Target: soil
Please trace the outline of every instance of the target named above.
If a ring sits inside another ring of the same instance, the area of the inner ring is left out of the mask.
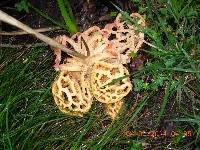
[[[70,3],[77,23],[79,31],[84,31],[90,27],[95,25],[100,27],[102,28],[108,23],[113,21],[115,17],[110,17],[110,13],[114,11],[114,12],[118,11],[116,9],[109,1],[105,0],[100,0],[102,1],[95,0],[87,2],[86,0],[71,0]],[[42,17],[34,12],[29,7],[29,13],[28,13],[24,11],[20,11],[16,9],[15,4],[19,1],[17,0],[8,0],[6,1],[0,2],[0,6],[2,10],[14,17],[20,21],[28,25],[33,28],[52,27],[53,25]],[[34,7],[38,8],[56,20],[60,21],[64,24],[63,18],[62,17],[57,6],[57,4],[55,0],[44,1],[38,0],[31,0],[29,1]],[[133,3],[129,3],[126,1],[115,0],[117,1],[112,1],[119,6],[121,6],[123,10],[125,10],[129,12],[136,12],[137,10]],[[8,43],[10,44],[20,43],[20,41],[30,43],[31,39],[26,37],[28,36],[26,34],[25,38],[16,36],[9,39],[5,38],[4,37],[4,41],[0,41],[2,43],[10,42]],[[2,31],[15,31],[19,30],[17,28],[7,24],[2,23],[0,27]],[[56,36],[56,34],[69,34],[65,31],[61,31],[57,30],[59,31],[54,32],[53,36]]]

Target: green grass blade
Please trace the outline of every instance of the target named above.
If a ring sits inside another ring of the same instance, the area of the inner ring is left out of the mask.
[[[65,23],[69,31],[72,33],[78,32],[77,26],[75,22],[74,22],[72,18],[70,18],[70,15],[67,10],[65,6],[64,0],[57,0],[58,5],[62,15],[65,21]]]
[[[68,0],[65,0],[65,2],[67,9],[69,13],[70,19],[71,17],[72,22],[76,23],[76,21],[74,17],[72,9],[70,4]],[[77,25],[76,24],[76,26],[77,26]]]
[[[169,96],[171,91],[170,92],[171,87],[173,87],[174,82],[172,82],[171,78],[170,81],[169,81],[167,86],[165,90],[165,95],[164,93],[163,101],[161,105],[160,112],[159,111],[158,118],[157,117],[156,121],[158,125],[160,121],[163,116],[165,108],[167,104]]]
[[[123,80],[124,79],[129,77],[131,75],[124,75],[126,76],[119,77],[115,79],[112,80],[112,81],[105,85],[100,88],[107,88],[105,87],[113,84],[114,84]]]
[[[84,128],[81,134],[76,142],[75,141],[72,148],[70,149],[75,150],[79,149],[80,145],[82,142],[84,135],[89,131],[93,124],[94,124],[95,120],[93,115],[91,115],[88,121],[87,122],[87,123],[84,127]]]
[[[147,97],[145,96],[138,105],[138,106],[135,111],[133,115],[128,119],[128,122],[125,116],[124,118],[124,114],[121,114],[120,118],[112,123],[107,130],[103,135],[99,141],[97,141],[99,142],[90,148],[96,150],[98,149],[102,149],[111,139],[115,134],[117,134],[118,131],[123,129],[125,124],[126,124],[126,126],[132,122],[138,115],[141,111],[144,106],[145,106],[147,99]]]
[[[54,24],[64,29],[69,29],[67,27],[58,21],[57,21],[53,18],[49,16],[43,12],[39,9],[33,6],[32,4],[28,3],[28,6],[31,8],[37,13],[41,16],[45,18],[47,20],[48,20]]]
[[[7,137],[9,150],[12,150],[13,149],[12,146],[11,140],[9,134],[9,126],[8,119],[9,121],[8,116],[8,107],[6,110],[6,126],[7,134],[6,135]]]

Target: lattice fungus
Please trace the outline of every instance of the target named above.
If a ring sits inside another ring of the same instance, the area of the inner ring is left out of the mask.
[[[130,72],[121,64],[126,64],[130,62],[129,53],[132,51],[137,52],[141,46],[144,40],[144,34],[141,32],[145,25],[144,19],[138,13],[134,13],[130,15],[129,21],[124,21],[121,14],[119,14],[114,22],[106,25],[104,29],[94,26],[90,28],[82,33],[79,32],[75,34],[70,38],[64,35],[56,37],[55,40],[63,44],[64,46],[88,57],[84,60],[76,57],[67,57],[63,64],[60,64],[61,58],[61,50],[57,48],[52,48],[56,56],[54,68],[58,71],[60,71],[60,75],[54,81],[52,90],[55,101],[61,111],[68,114],[77,115],[81,115],[88,112],[91,107],[94,98],[98,101],[104,103],[109,109],[107,114],[114,118],[114,114],[118,112],[118,108],[123,105],[122,100],[132,89],[132,85],[128,76]],[[109,83],[119,78],[123,78],[119,81],[110,85]],[[133,24],[134,21],[138,23]]]
[[[92,103],[92,99],[93,97],[90,91],[87,83],[83,78],[79,78],[79,76],[80,72],[65,72],[61,71],[60,75],[57,77],[53,84],[53,86],[52,90],[55,101],[58,107],[62,112],[73,115],[77,115],[82,116],[82,114],[88,112],[91,107]]]
[[[103,103],[114,103],[120,100],[126,96],[131,90],[132,89],[132,85],[129,78],[127,77],[121,80],[120,81],[109,85],[112,81],[125,76],[129,75],[129,73],[127,69],[121,64],[115,64],[107,63],[102,61],[98,61],[100,62],[95,63],[93,67],[92,66],[91,77],[91,86],[92,92],[95,98],[99,101]]]
[[[129,57],[128,56],[130,52],[132,52],[136,53],[142,45],[144,41],[144,33],[141,31],[144,29],[145,25],[145,20],[137,13],[132,13],[130,16],[130,17],[129,21],[126,20],[125,22],[123,19],[122,14],[118,14],[114,23],[107,24],[104,29],[101,30],[108,41],[119,54],[120,52],[122,59],[122,63],[129,63],[130,61]]]
[[[119,101],[115,102],[117,103],[104,104],[104,109],[105,113],[113,119],[115,119],[117,115],[123,106],[124,102],[121,100]]]

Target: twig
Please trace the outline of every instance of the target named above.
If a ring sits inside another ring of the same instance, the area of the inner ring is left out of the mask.
[[[29,47],[39,47],[48,46],[48,44],[42,43],[36,43],[34,44],[30,44],[18,45],[4,44],[0,44],[0,47],[11,48],[16,48]]]
[[[144,40],[143,41],[144,43],[148,45],[161,51],[163,50],[158,47]]]
[[[0,33],[2,30],[2,21],[0,21]],[[2,42],[2,36],[0,36],[0,45]]]
[[[86,60],[87,56],[81,54],[75,51],[71,50],[67,48],[63,45],[48,37],[38,32],[37,32],[28,26],[22,23],[9,15],[4,12],[0,10],[0,20],[1,20],[7,23],[17,27],[20,29],[21,29],[29,33],[29,34],[33,34],[34,35],[39,39],[52,46],[52,47],[56,47],[69,54],[69,55],[77,57],[84,60],[85,58]]]
[[[5,36],[13,35],[11,36],[15,35],[21,35],[30,34],[24,31],[18,31],[8,32],[2,31],[1,33],[0,31],[0,35],[7,35]],[[46,28],[33,29],[37,32],[42,32],[53,31],[61,28],[57,27],[48,27]]]

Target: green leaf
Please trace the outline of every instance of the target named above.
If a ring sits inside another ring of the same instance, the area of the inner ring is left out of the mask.
[[[70,17],[69,8],[66,8],[65,5],[64,0],[57,0],[58,5],[61,12],[62,17],[63,16],[67,29],[68,27],[69,32],[74,33],[78,32],[78,29],[76,23],[77,22],[73,22],[76,20],[74,20]],[[68,7],[70,6],[69,4]],[[71,14],[72,16],[72,11]]]
[[[161,76],[158,76],[150,85],[151,88],[157,90],[158,88],[158,87],[163,85],[163,81],[167,79],[166,78]]]
[[[162,45],[160,34],[156,31],[150,28],[146,28],[145,30],[145,34],[147,34],[151,39],[155,41],[157,46],[161,48],[163,48],[163,43]]]
[[[105,88],[105,87],[113,84],[119,82],[125,78],[129,77],[129,75],[127,75],[114,79],[109,83],[101,87],[101,88]]]
[[[161,119],[162,117],[163,119],[164,112],[169,99],[168,99],[170,95],[172,89],[170,88],[173,86],[174,82],[173,83],[171,78],[168,82],[168,84],[165,90],[165,95],[164,93],[163,101],[161,105],[160,111],[158,115],[157,122],[158,125]]]
[[[165,8],[160,8],[160,10],[161,14],[166,15],[167,15],[167,9]]]
[[[142,1],[141,0],[130,0],[134,3],[138,3]]]
[[[165,62],[165,64],[166,68],[171,67],[172,67],[175,62],[175,59],[173,58],[168,60]]]
[[[25,11],[28,13],[29,13],[28,4],[27,6],[28,0],[21,0],[21,1],[15,4],[15,7],[20,11],[24,10]]]
[[[143,89],[148,89],[149,88],[149,84],[148,83],[143,81],[143,80],[138,79],[134,79],[133,81],[134,87],[134,91],[139,91]]]
[[[110,13],[111,18],[112,17],[116,17],[118,13],[119,12],[113,11]]]
[[[130,147],[130,150],[141,150],[143,148],[142,143],[136,142],[134,141],[129,144],[130,145],[129,149]]]
[[[129,54],[130,57],[135,58],[137,56],[137,52],[133,52],[135,51],[133,49]]]
[[[185,131],[181,128],[177,129],[177,134],[178,132],[177,136],[174,137],[173,141],[177,144],[185,137],[184,132]]]

